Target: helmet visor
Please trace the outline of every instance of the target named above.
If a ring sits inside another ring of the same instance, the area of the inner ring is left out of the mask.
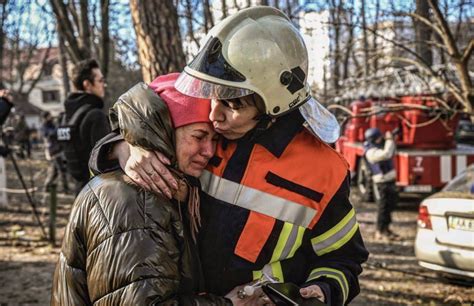
[[[190,75],[184,71],[180,75],[175,84],[175,88],[182,93],[189,96],[198,98],[209,99],[230,99],[243,97],[254,93],[253,91],[248,89],[235,87],[209,82]]]

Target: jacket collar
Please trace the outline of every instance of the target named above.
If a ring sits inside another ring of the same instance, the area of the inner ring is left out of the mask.
[[[286,148],[298,132],[300,132],[303,127],[303,124],[305,121],[303,117],[299,111],[293,111],[283,116],[278,118],[267,130],[256,138],[256,142],[264,147],[271,153],[276,157],[280,157],[283,153]]]

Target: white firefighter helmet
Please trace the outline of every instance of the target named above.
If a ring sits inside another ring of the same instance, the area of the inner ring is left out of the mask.
[[[178,90],[187,95],[203,98],[229,99],[242,97],[251,94],[256,93],[263,99],[267,114],[274,117],[281,115],[301,105],[310,99],[310,88],[307,82],[308,64],[308,54],[302,36],[286,15],[277,9],[265,6],[244,9],[230,16],[222,21],[209,32],[200,51],[191,63],[186,67],[175,85]]]

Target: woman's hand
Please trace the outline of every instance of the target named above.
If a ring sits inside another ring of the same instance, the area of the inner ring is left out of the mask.
[[[118,159],[120,166],[124,171],[133,181],[147,190],[158,194],[162,194],[171,199],[173,193],[176,191],[178,187],[176,179],[172,176],[170,171],[165,167],[171,163],[164,155],[159,152],[149,151],[131,145],[124,141],[122,141],[114,146],[112,154],[112,158]]]
[[[300,293],[302,297],[307,299],[310,298],[318,298],[320,301],[325,302],[325,296],[321,288],[317,285],[310,285],[310,286],[303,288],[300,289]]]

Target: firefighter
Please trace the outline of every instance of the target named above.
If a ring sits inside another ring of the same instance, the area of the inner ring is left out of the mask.
[[[391,214],[397,205],[398,197],[398,192],[396,186],[396,172],[392,160],[396,150],[396,145],[391,132],[387,131],[384,136],[378,128],[371,128],[365,131],[364,156],[371,170],[374,195],[378,207],[376,227],[375,239],[398,239],[399,237],[390,230],[389,226],[391,222]]]
[[[359,293],[358,276],[362,270],[361,265],[368,255],[362,240],[354,210],[349,200],[349,172],[345,160],[326,143],[336,141],[339,131],[334,119],[325,108],[310,96],[310,88],[307,82],[308,54],[301,35],[288,18],[279,10],[269,7],[254,7],[240,11],[213,27],[197,57],[187,66],[175,85],[177,89],[187,95],[212,99],[210,118],[217,132],[224,136],[218,144],[217,152],[200,178],[202,186],[201,199],[201,212],[202,222],[198,237],[202,267],[208,292],[227,296],[235,304],[258,304],[238,286],[266,276],[301,286],[300,294],[305,297],[316,297],[332,305],[348,304]],[[90,165],[97,170],[105,170],[110,163],[106,156],[118,156],[120,164],[133,179],[147,187],[155,185],[168,195],[175,181],[165,181],[171,175],[163,164],[163,158],[131,147],[130,159],[123,141],[111,149],[106,140],[97,146]]]

